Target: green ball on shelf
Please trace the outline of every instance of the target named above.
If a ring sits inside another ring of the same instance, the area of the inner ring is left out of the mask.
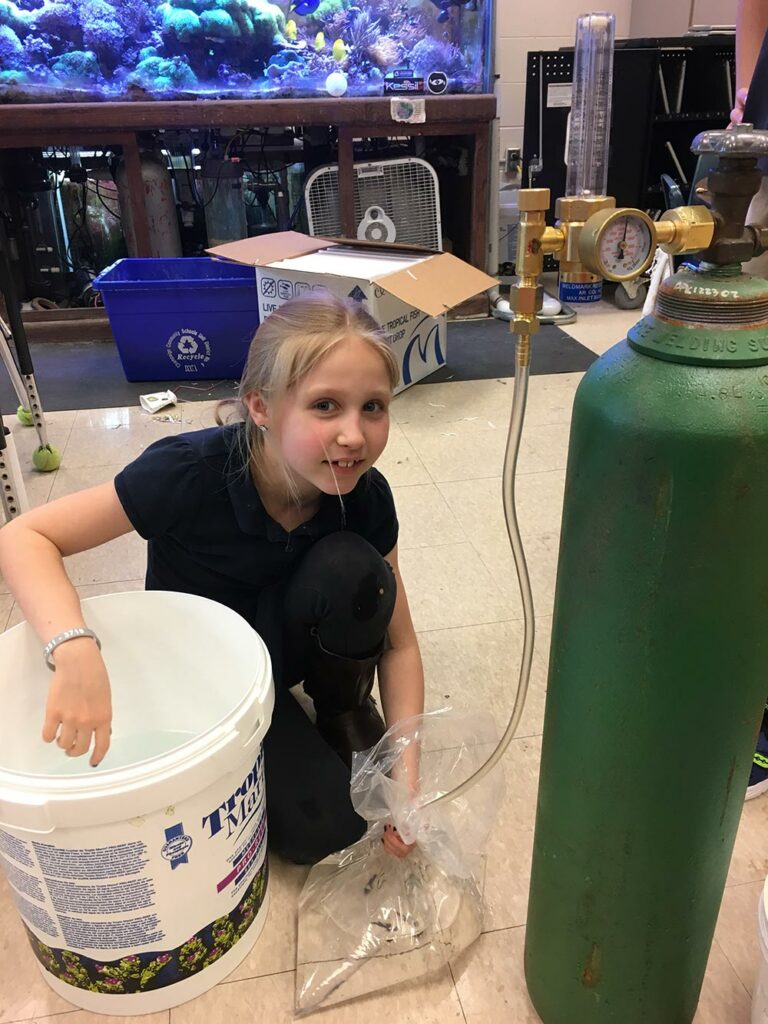
[[[32,426],[34,423],[34,419],[32,413],[24,405],[19,405],[16,412],[17,418],[23,426]]]
[[[38,447],[33,454],[32,459],[34,467],[41,472],[50,472],[59,468],[62,460],[62,455],[59,449],[52,445],[47,445]]]

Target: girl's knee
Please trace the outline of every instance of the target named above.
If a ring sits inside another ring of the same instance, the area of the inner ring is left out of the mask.
[[[376,549],[363,538],[353,532],[337,532],[323,538],[312,547],[295,571],[287,590],[284,607],[289,620],[316,632],[324,648],[332,653],[354,658],[366,655],[381,645],[393,613],[397,590],[393,571]]]

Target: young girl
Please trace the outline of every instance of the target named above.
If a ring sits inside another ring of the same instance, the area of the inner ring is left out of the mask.
[[[351,753],[372,746],[386,730],[371,694],[376,670],[386,724],[423,712],[423,674],[418,646],[397,561],[398,522],[389,485],[373,466],[387,444],[389,407],[398,369],[372,318],[361,308],[326,295],[286,303],[261,324],[251,345],[237,400],[238,422],[165,438],[153,444],[112,481],[29,511],[0,529],[0,570],[41,641],[53,674],[45,714],[43,740],[56,743],[70,757],[92,752],[90,762],[95,767],[108,751],[111,715],[109,682],[96,637],[66,632],[86,627],[77,593],[65,574],[61,557],[91,548],[134,530],[149,541],[146,588],[187,592],[220,601],[245,617],[262,636],[271,654],[276,691],[274,717],[265,741],[268,813],[271,845],[290,860],[309,864],[361,837],[366,823],[352,809],[349,791]],[[301,680],[317,711],[316,727],[288,690]],[[402,857],[409,851],[391,828],[383,840],[391,852]]]

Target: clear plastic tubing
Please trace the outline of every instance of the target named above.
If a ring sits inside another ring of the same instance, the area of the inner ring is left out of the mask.
[[[614,14],[604,13],[581,15],[577,21],[575,45],[573,87],[567,160],[566,196],[606,196],[609,149],[615,20]]]
[[[497,746],[483,765],[452,790],[434,797],[421,806],[457,799],[482,780],[498,763],[506,751],[515,735],[523,714],[529,686],[534,648],[535,628],[533,596],[517,515],[516,500],[517,465],[527,400],[530,360],[522,355],[523,346],[519,337],[516,347],[515,375],[511,416],[504,462],[502,486],[504,511],[508,535],[517,572],[524,616],[524,642],[517,689],[507,727]]]

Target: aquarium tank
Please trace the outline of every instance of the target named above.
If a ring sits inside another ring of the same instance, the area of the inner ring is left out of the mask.
[[[0,102],[13,102],[338,96],[433,95],[489,91],[492,0],[203,0],[0,0]]]

